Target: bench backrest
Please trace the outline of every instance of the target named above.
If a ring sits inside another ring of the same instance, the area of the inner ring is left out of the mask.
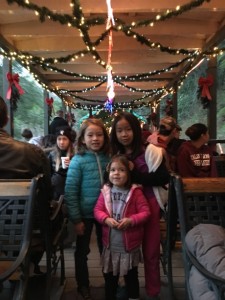
[[[32,234],[34,213],[35,201],[37,189],[38,177],[30,180],[0,180],[0,261],[12,261],[10,268],[0,273],[0,280],[3,280],[10,276],[18,267],[22,263],[28,252],[31,240]]]
[[[181,237],[183,241],[186,234],[192,227],[200,223],[215,224],[225,227],[225,178],[182,178],[179,176],[174,176],[173,181],[177,202],[179,220],[181,229]]]

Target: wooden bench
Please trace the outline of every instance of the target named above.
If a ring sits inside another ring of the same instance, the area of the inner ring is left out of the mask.
[[[168,234],[167,238],[168,262],[168,279],[170,299],[175,299],[173,288],[173,279],[171,258],[172,254],[171,247],[171,241],[173,233],[174,223],[174,217],[177,209],[181,236],[185,276],[185,284],[187,299],[192,299],[192,297],[188,281],[190,269],[193,264],[196,266],[199,271],[209,278],[218,286],[218,291],[225,282],[225,281],[216,279],[214,275],[206,271],[204,267],[199,265],[189,254],[185,247],[185,236],[190,229],[199,224],[216,224],[225,227],[225,178],[182,178],[175,174],[171,179],[169,191],[168,217],[167,230]]]
[[[51,280],[53,275],[56,271],[59,262],[61,262],[60,284],[63,285],[65,278],[65,273],[63,247],[63,240],[66,223],[63,216],[59,227],[55,230],[55,221],[59,214],[54,212],[50,215],[50,203],[47,197],[45,181],[43,176],[40,175],[30,180],[0,180],[0,284],[8,280],[15,280],[14,300],[26,299],[27,288],[29,279],[30,261],[30,257],[31,251],[34,251],[35,247],[39,247],[43,252],[46,251],[46,267],[45,294],[44,299],[50,299]],[[56,207],[59,213],[63,200],[62,196],[59,203],[60,207]]]

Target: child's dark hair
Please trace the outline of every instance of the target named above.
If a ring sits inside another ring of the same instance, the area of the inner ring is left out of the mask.
[[[102,129],[104,137],[104,142],[103,146],[101,150],[104,154],[109,154],[110,145],[109,141],[109,137],[105,127],[103,123],[100,119],[91,118],[84,120],[80,128],[78,137],[77,142],[77,153],[82,154],[84,154],[85,153],[87,149],[85,144],[83,142],[84,137],[86,129],[91,125],[94,125],[99,127]]]
[[[110,140],[112,149],[112,153],[114,154],[118,153],[125,154],[125,150],[124,146],[120,144],[117,138],[116,132],[116,128],[117,124],[120,120],[125,119],[129,124],[133,132],[133,140],[131,145],[132,151],[133,152],[129,155],[131,159],[135,159],[141,152],[144,146],[142,136],[142,131],[139,120],[132,114],[128,112],[120,112],[115,118],[112,124],[112,128],[110,136]]]
[[[127,181],[125,185],[125,188],[130,188],[131,186],[131,181],[130,166],[129,161],[125,155],[119,154],[117,154],[112,157],[110,162],[107,167],[107,171],[110,172],[110,170],[112,163],[117,162],[119,162],[125,167],[127,175]],[[109,186],[113,186],[113,185],[108,178],[108,182]]]
[[[208,130],[207,126],[201,123],[196,123],[194,124],[188,128],[187,129],[185,132],[186,135],[193,141],[194,141],[198,140],[201,136],[202,134],[206,134]]]

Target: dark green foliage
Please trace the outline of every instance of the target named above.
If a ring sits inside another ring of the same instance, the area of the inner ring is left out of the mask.
[[[218,73],[217,80],[217,128],[217,138],[224,139],[225,137],[225,56],[224,54],[219,56],[218,55],[217,64],[218,68],[217,75]]]
[[[184,133],[186,129],[194,123],[199,122],[207,124],[207,110],[203,109],[201,101],[198,98],[198,87],[199,89],[198,83],[199,77],[205,77],[206,74],[207,62],[205,62],[200,65],[200,67],[196,69],[191,72],[178,92],[178,122],[182,129],[182,137],[187,138]]]

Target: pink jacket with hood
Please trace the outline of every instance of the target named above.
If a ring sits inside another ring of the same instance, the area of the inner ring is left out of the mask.
[[[130,251],[140,246],[142,242],[143,238],[144,229],[143,225],[148,219],[151,213],[150,214],[149,206],[145,197],[142,191],[142,187],[137,185],[133,184],[128,194],[124,211],[123,217],[129,217],[132,221],[132,225],[127,229],[123,232],[124,243],[126,251]],[[94,215],[97,221],[103,225],[102,234],[103,232],[103,244],[105,247],[109,247],[110,237],[110,227],[104,223],[105,219],[112,216],[112,208],[110,192],[111,190],[110,186],[104,185],[101,192],[94,209]]]

